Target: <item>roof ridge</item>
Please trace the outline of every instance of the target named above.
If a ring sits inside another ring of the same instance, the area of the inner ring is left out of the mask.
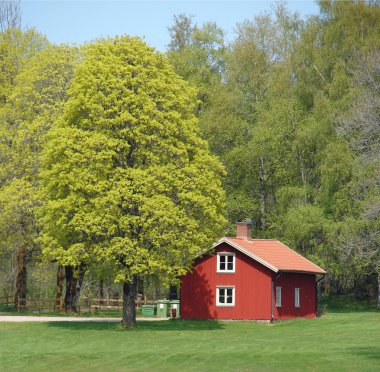
[[[233,237],[226,237],[224,238],[231,239],[237,239],[242,240],[247,242],[254,241],[278,241],[277,239],[265,238],[259,238],[247,240],[243,238]]]

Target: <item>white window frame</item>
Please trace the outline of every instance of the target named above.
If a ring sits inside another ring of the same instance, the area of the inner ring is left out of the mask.
[[[275,291],[275,299],[276,307],[281,307],[282,305],[282,287],[276,286]]]
[[[217,255],[217,273],[235,273],[236,261],[236,256],[234,252],[218,252]],[[226,268],[225,270],[221,270],[220,267],[220,257],[222,256],[232,256],[233,258],[233,268],[232,270],[228,270],[227,267],[227,259],[226,262]]]
[[[235,305],[235,286],[221,285],[220,286],[216,286],[216,306],[219,307],[234,307]],[[219,300],[219,293],[220,289],[226,289],[224,290],[231,289],[232,289],[232,303],[220,303]]]
[[[300,288],[295,288],[295,306],[296,308],[300,308],[301,307],[300,300]]]

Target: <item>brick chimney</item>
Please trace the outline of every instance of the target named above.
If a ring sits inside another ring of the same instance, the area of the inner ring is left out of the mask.
[[[249,219],[244,222],[236,222],[236,227],[237,231],[236,236],[238,238],[243,238],[243,239],[248,241],[252,240],[252,220]]]

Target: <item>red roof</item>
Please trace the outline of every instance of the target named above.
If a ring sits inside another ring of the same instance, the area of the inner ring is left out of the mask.
[[[275,272],[282,271],[301,272],[319,274],[327,274],[324,270],[293,250],[277,240],[261,239],[257,239],[247,240],[243,238],[222,238],[214,247],[222,243],[226,243],[262,264]]]

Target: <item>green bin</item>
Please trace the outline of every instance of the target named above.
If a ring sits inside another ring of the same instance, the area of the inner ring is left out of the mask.
[[[168,316],[169,306],[170,302],[168,300],[164,299],[165,300],[160,300],[156,301],[157,305],[157,317],[162,318],[166,317]]]
[[[156,315],[155,314],[156,306],[154,305],[142,305],[142,316],[147,316],[147,317]]]
[[[170,303],[170,316],[174,318],[179,318],[180,316],[180,301],[178,300],[171,300]]]

